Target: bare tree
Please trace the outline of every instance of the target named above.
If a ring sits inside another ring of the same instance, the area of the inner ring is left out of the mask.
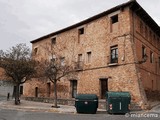
[[[28,80],[30,80],[31,76],[36,72],[35,68],[36,64],[35,63],[32,59],[31,56],[31,52],[29,48],[29,47],[26,46],[26,44],[19,44],[15,46],[6,51],[0,50],[0,67],[4,69],[5,73],[5,75],[9,78],[14,82],[16,86],[15,99],[15,103],[16,105],[20,104],[19,94],[19,90],[20,84],[22,84],[26,82]]]
[[[74,61],[71,60],[75,58],[73,58],[70,58],[70,61],[62,55],[66,49],[66,46],[67,42],[65,41],[64,40],[61,44],[59,41],[59,45],[53,45],[52,43],[44,44],[38,47],[46,54],[48,55],[42,58],[48,58],[45,60],[40,60],[42,66],[39,71],[41,72],[40,76],[40,78],[43,73],[43,76],[47,78],[47,79],[44,80],[48,80],[48,79],[53,83],[54,87],[54,106],[51,107],[58,107],[57,102],[57,82],[61,80],[61,79],[65,77],[69,79],[69,77],[77,76],[76,75],[76,73],[74,69]],[[71,50],[71,53],[69,50],[70,55],[73,57],[73,55],[72,55],[74,50]],[[33,58],[36,58],[36,56],[33,56]],[[42,70],[43,68],[43,72]]]
[[[58,107],[57,104],[57,82],[61,80],[61,78],[70,76],[70,75],[74,73],[74,70],[72,66],[65,63],[64,62],[64,58],[59,57],[57,58],[50,59],[52,60],[50,62],[46,64],[45,69],[44,68],[45,72],[44,75],[53,83],[54,87],[54,106],[52,106],[57,108]]]

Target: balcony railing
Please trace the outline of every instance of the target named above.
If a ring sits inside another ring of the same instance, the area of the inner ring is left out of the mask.
[[[83,62],[81,61],[79,61],[75,63],[75,70],[83,70]]]
[[[111,66],[118,65],[118,58],[114,58],[114,59],[110,57],[112,56],[107,56],[108,60],[106,61],[108,61],[107,64]]]

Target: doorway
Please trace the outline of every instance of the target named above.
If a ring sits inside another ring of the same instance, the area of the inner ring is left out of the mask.
[[[35,90],[35,97],[38,97],[38,87],[36,87]]]
[[[101,94],[101,99],[105,99],[106,97],[106,92],[108,92],[108,79],[106,78],[101,78],[100,81],[100,86],[101,92],[100,90]]]
[[[72,98],[75,98],[77,94],[77,80],[71,80],[71,89],[72,90],[71,93],[72,91],[71,95],[72,93]]]
[[[51,91],[51,83],[47,83],[47,97],[50,97]]]

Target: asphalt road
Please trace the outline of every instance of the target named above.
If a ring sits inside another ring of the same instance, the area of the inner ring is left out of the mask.
[[[157,117],[153,117],[153,116],[148,118],[144,117],[130,117],[123,115],[117,115],[101,114],[62,114],[58,113],[44,112],[30,111],[14,110],[4,109],[0,109],[0,120],[158,120],[160,119],[160,115]]]
[[[37,111],[28,111],[24,109],[25,110],[15,110],[0,108],[0,120],[160,120],[160,109],[158,105],[157,108],[152,111],[152,113],[150,112],[141,114],[139,113],[123,115],[112,115],[104,113],[92,114],[65,114],[49,112]],[[4,100],[6,100],[6,97],[0,97],[0,103]]]

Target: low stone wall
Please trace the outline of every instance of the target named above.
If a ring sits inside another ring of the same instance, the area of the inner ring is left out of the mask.
[[[23,97],[23,99],[31,101],[34,101],[48,103],[54,103],[54,99],[52,98],[47,98],[33,97]],[[73,99],[58,99],[58,104],[65,105],[74,105],[75,104],[75,100]]]
[[[54,99],[52,98],[47,98],[33,97],[23,97],[23,99],[30,101],[34,101],[48,103],[54,103]],[[67,105],[74,106],[75,104],[75,99],[58,99],[58,104],[63,105]],[[104,100],[99,100],[99,109],[106,109],[106,101]]]
[[[23,97],[23,99],[30,101],[34,101],[48,103],[54,103],[54,99],[52,98],[47,98],[33,97]],[[74,106],[75,104],[75,99],[58,99],[58,104],[63,105],[67,105]],[[99,99],[101,100],[97,101],[99,102],[98,105],[99,103],[98,108],[101,109],[105,109],[106,111],[107,107],[107,103],[106,100]],[[135,111],[140,110],[138,111],[142,110],[140,106],[139,106],[135,103],[131,102],[131,104],[130,109],[133,111]]]

